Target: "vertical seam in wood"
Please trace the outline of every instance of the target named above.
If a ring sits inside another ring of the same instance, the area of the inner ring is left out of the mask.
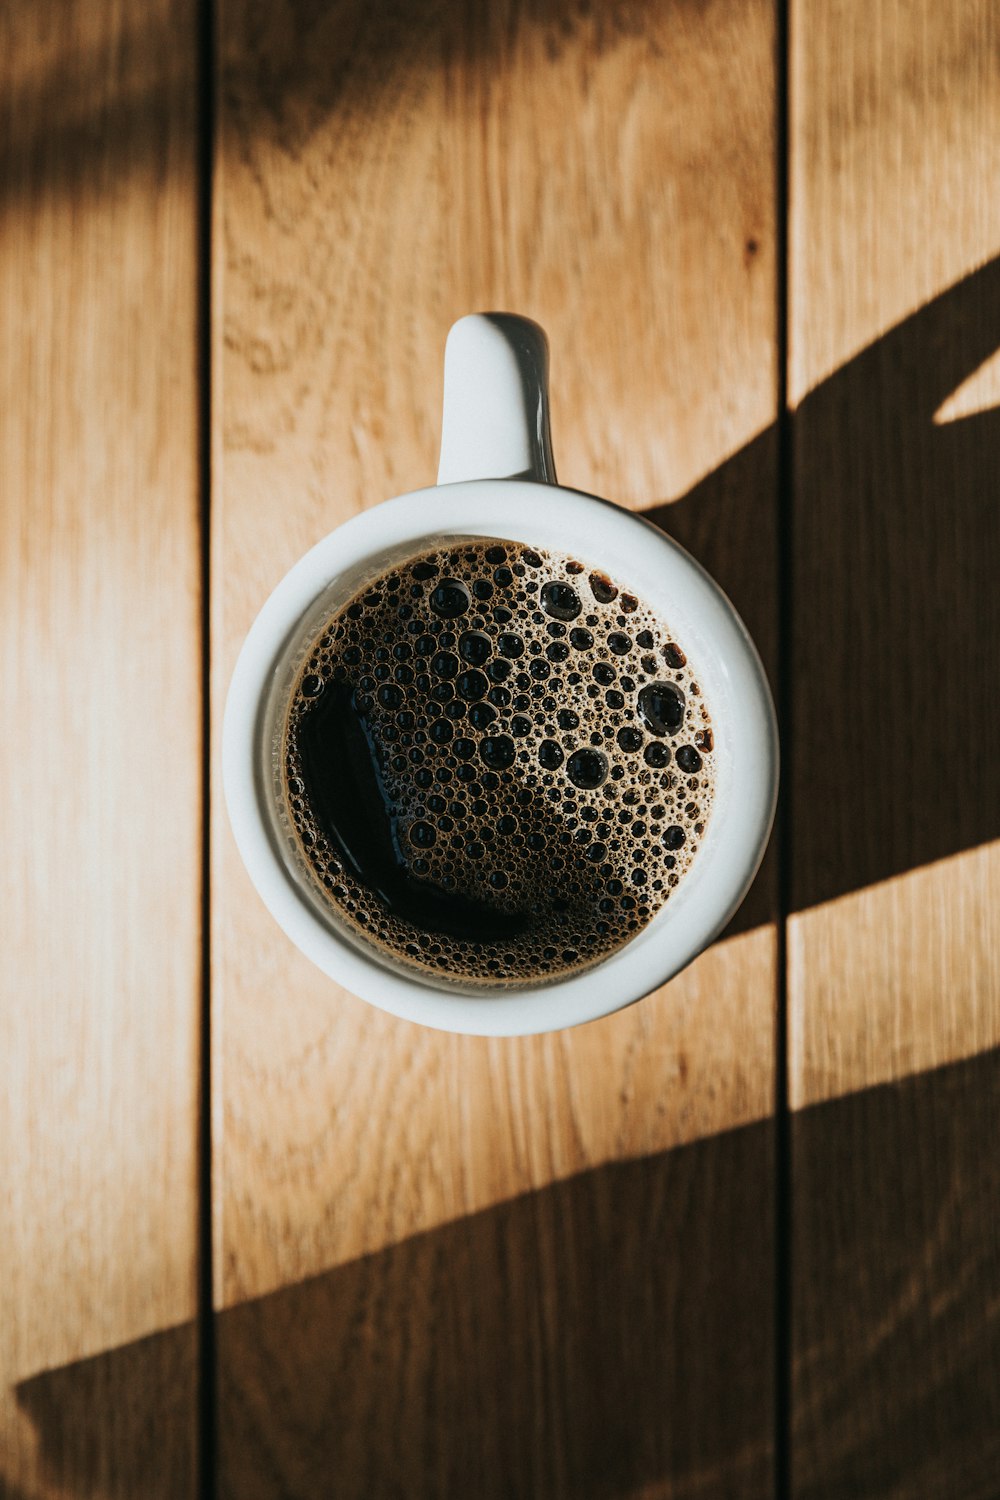
[[[776,368],[777,422],[777,554],[778,606],[777,696],[782,762],[782,778],[776,829],[778,862],[777,993],[775,1028],[775,1490],[777,1500],[792,1500],[791,1424],[792,1408],[792,1180],[789,1060],[789,1032],[788,921],[791,908],[793,835],[792,785],[793,781],[792,704],[794,662],[793,641],[794,501],[793,434],[788,377],[790,300],[789,280],[791,108],[790,103],[791,64],[789,46],[791,0],[776,0],[775,65]]]
[[[212,326],[212,233],[215,133],[215,0],[197,0],[196,33],[198,92],[198,147],[196,168],[198,183],[198,431],[200,580],[201,594],[201,893],[200,1078],[198,1161],[199,1184],[198,1287],[198,1492],[203,1500],[212,1500],[216,1492],[217,1383],[213,1289],[212,1077],[211,1014],[211,588]]]

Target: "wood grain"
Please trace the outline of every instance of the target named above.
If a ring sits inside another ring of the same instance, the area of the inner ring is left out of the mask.
[[[339,1494],[571,1496],[771,1494],[771,1384],[762,1356],[759,1304],[748,1293],[748,1279],[764,1288],[773,1275],[769,1235],[751,1232],[774,1150],[766,1121],[648,1158],[605,1165],[450,1223],[223,1313],[219,1325],[224,1354],[222,1398],[227,1435],[242,1445],[227,1452],[225,1493],[273,1495],[313,1493],[325,1481]]]
[[[791,394],[794,405],[793,915],[789,939],[793,1127],[793,1492],[798,1496],[993,1496],[1000,1467],[1000,1227],[993,1165],[1000,1033],[1000,947],[995,920],[1000,887],[1000,723],[996,695],[1000,640],[995,594],[1000,552],[996,491],[1000,421],[981,388],[977,414],[944,421],[948,399],[993,354],[1000,339],[1000,221],[995,190],[1000,170],[1000,30],[995,6],[794,1],[792,16]]]
[[[520,1043],[442,1037],[388,1018],[333,987],[291,949],[250,890],[220,812],[214,830],[215,1241],[219,1324],[221,1493],[313,1496],[335,1481],[338,1495],[767,1495],[771,1476],[774,938],[767,876],[760,889],[759,925],[720,945],[666,991],[624,1014],[574,1032]],[[647,509],[674,500],[687,539],[715,524],[706,549],[741,605],[750,604],[765,653],[774,647],[774,441],[775,368],[772,9],[770,5],[482,4],[226,3],[220,33],[221,131],[215,295],[219,382],[213,550],[215,725],[240,641],[266,594],[307,546],[360,507],[432,480],[435,473],[443,341],[452,319],[474,308],[509,308],[538,319],[553,345],[553,430],[561,478]],[[591,1382],[566,1375],[582,1342],[588,1372],[604,1355],[616,1375]],[[475,1433],[452,1426],[451,1393],[466,1391],[459,1409]],[[597,1431],[610,1434],[605,1459],[593,1463]]]
[[[133,1494],[139,1444],[159,1457],[140,1492],[173,1499],[193,1492],[196,1372],[191,1328],[166,1362],[141,1363],[125,1391],[61,1386],[62,1441],[53,1447],[28,1389],[40,1373],[195,1317],[200,834],[199,567],[197,502],[195,28],[190,4],[113,5],[44,0],[6,6],[0,28],[0,94],[5,102],[0,149],[0,447],[3,457],[0,549],[5,716],[0,758],[6,799],[0,895],[6,952],[0,991],[2,1246],[0,1253],[0,1492],[13,1497]]]

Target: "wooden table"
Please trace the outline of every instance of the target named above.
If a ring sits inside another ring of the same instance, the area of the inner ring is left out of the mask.
[[[1000,1494],[1000,616],[1000,362],[1000,9],[984,0],[718,0],[500,1],[224,0],[214,19],[187,0],[12,0],[3,23],[0,214],[4,795],[0,1494],[26,1497],[567,1497],[882,1497],[987,1500]],[[388,1018],[329,985],[285,940],[250,889],[229,834],[216,773],[220,715],[236,651],[260,603],[297,555],[355,510],[434,478],[444,335],[455,316],[482,307],[514,309],[543,323],[553,344],[553,424],[560,477],[652,515],[719,576],[758,639],[782,708],[786,791],[781,826],[755,890],[731,931],[669,988],[609,1020],[531,1041],[452,1039]]]

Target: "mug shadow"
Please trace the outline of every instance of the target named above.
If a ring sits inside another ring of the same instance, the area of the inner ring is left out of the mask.
[[[218,1314],[219,1494],[236,1497],[498,1497],[764,1497],[773,1494],[774,1362],[773,1127],[766,1121],[649,1158],[600,1167]],[[797,1325],[795,1494],[806,1500],[903,1495],[915,1500],[988,1494],[1000,1463],[1000,1159],[993,1147],[1000,1125],[1000,1051],[804,1110],[796,1118],[795,1315]],[[190,1357],[195,1329],[183,1326],[20,1384],[16,1398],[38,1431],[46,1480],[70,1494],[93,1494],[113,1474],[111,1494],[167,1497],[187,1492],[163,1471],[170,1412],[143,1402],[142,1392],[171,1390]],[[110,1406],[117,1415],[114,1463],[88,1439]],[[842,1231],[834,1244],[828,1236],[831,1194]]]
[[[784,551],[782,575],[792,587],[782,615],[789,633],[790,722],[785,724],[784,769],[791,815],[790,908],[799,911],[994,839],[1000,834],[1000,710],[1000,617],[996,597],[1000,565],[1000,520],[996,477],[1000,451],[1000,410],[937,425],[937,409],[1000,345],[1000,259],[959,282],[859,354],[806,396],[790,420],[793,509],[790,531],[776,538],[777,434],[771,427],[676,501],[645,513],[696,556],[729,594],[758,645],[773,685],[776,681],[776,548]],[[742,931],[767,919],[768,867],[728,932]]]

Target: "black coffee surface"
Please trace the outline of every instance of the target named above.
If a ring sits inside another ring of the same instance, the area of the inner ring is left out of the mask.
[[[284,787],[295,838],[327,902],[364,939],[423,971],[487,985],[517,985],[564,975],[606,958],[644,926],[675,890],[697,851],[713,799],[711,722],[687,657],[665,622],[609,577],[567,557],[487,538],[453,543],[385,572],[324,623],[306,652],[290,702],[284,738]]]

